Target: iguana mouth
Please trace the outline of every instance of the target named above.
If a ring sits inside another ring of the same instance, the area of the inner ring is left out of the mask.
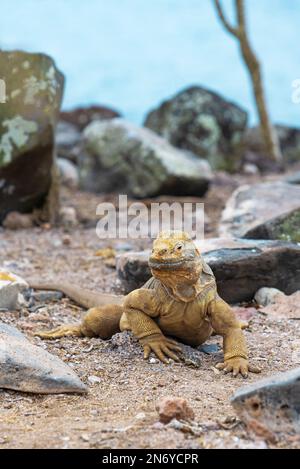
[[[159,260],[151,258],[149,260],[149,264],[150,268],[155,270],[174,269],[179,268],[188,263],[191,262],[191,259],[180,259],[182,260],[170,259]]]

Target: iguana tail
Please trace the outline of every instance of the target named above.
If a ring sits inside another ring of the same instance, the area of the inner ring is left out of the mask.
[[[44,339],[55,339],[67,336],[72,336],[83,337],[84,335],[81,331],[81,325],[64,325],[66,326],[61,326],[51,330],[47,331],[37,331],[34,335]]]
[[[87,337],[99,337],[103,339],[109,339],[116,333],[120,332],[120,322],[123,312],[123,308],[119,305],[105,305],[107,306],[93,308],[89,309],[83,318],[81,324],[73,325],[64,325],[48,331],[38,331],[34,335],[44,339],[55,339],[68,336]]]
[[[68,297],[78,304],[88,309],[98,306],[103,306],[111,304],[119,305],[123,303],[124,297],[120,295],[107,294],[98,292],[94,292],[80,287],[67,282],[55,283],[57,282],[41,282],[33,280],[31,281],[29,280],[30,287],[39,290],[44,290],[59,291],[63,293]]]

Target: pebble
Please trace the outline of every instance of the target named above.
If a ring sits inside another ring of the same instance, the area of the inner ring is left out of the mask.
[[[93,384],[97,384],[101,382],[101,379],[99,377],[92,375],[88,377],[88,379],[89,383],[93,385]]]
[[[160,422],[165,424],[169,423],[172,419],[183,420],[185,421],[194,420],[195,417],[194,412],[185,399],[171,396],[160,398],[156,405],[156,410],[158,411]]]

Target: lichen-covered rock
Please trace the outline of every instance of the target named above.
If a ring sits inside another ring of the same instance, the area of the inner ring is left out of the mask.
[[[21,293],[29,287],[25,280],[18,276],[4,270],[0,270],[0,309],[15,310],[19,305],[21,299],[22,301]]]
[[[213,168],[230,170],[234,169],[241,155],[241,143],[247,123],[247,113],[237,105],[229,102],[220,96],[202,87],[194,86],[182,91],[172,98],[164,102],[156,109],[149,113],[145,121],[146,126],[170,141],[174,146],[191,151],[196,154],[207,159]]]
[[[286,434],[300,433],[300,367],[293,370],[278,374],[256,382],[249,386],[238,389],[232,397],[231,402],[239,417],[249,428],[259,436],[270,441],[274,440],[281,434],[288,435]]]
[[[289,295],[300,289],[300,245],[281,241],[272,241],[215,238],[195,242],[202,254],[205,261],[212,269],[217,281],[218,292],[223,299],[230,303],[235,303],[252,300],[258,289],[262,287],[269,287],[278,288]],[[140,287],[148,281],[151,275],[148,260],[150,252],[145,251],[136,253],[132,252],[126,253],[117,257],[117,272],[125,291],[129,292]]]
[[[20,51],[0,52],[0,64],[1,76],[6,84],[6,102],[0,105],[0,223],[6,214],[11,211],[25,212],[30,210],[43,202],[51,186],[52,170],[54,162],[54,133],[62,98],[64,79],[63,75],[58,71],[52,59],[44,54],[33,54]]]
[[[235,191],[227,203],[223,212],[219,231],[220,236],[229,237],[236,237],[252,239],[276,239],[295,242],[300,242],[300,187],[280,181],[278,182],[263,183],[250,186],[242,186]]]
[[[0,323],[0,388],[12,389],[13,390],[34,393],[48,394],[67,393],[86,393],[87,389],[73,371],[57,357],[50,354],[42,348],[31,344],[21,332],[11,326]]]
[[[300,161],[300,128],[292,128],[287,126],[277,125],[276,124],[275,128],[277,132],[283,156],[285,163],[294,163]],[[245,150],[253,152],[259,155],[264,155],[265,151],[263,139],[261,133],[261,131],[259,127],[248,128],[245,133],[243,138],[245,146]]]
[[[207,189],[212,176],[209,164],[189,153],[177,149],[149,129],[140,128],[121,119],[115,119],[108,121],[91,123],[84,131],[85,143],[85,153],[80,160],[80,173],[81,185],[84,189],[99,192],[121,191],[136,197],[154,196],[158,194],[189,195],[203,195]]]

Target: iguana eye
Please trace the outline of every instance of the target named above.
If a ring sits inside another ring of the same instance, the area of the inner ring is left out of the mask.
[[[184,245],[180,244],[178,245],[174,248],[178,251],[182,250],[183,246]]]

